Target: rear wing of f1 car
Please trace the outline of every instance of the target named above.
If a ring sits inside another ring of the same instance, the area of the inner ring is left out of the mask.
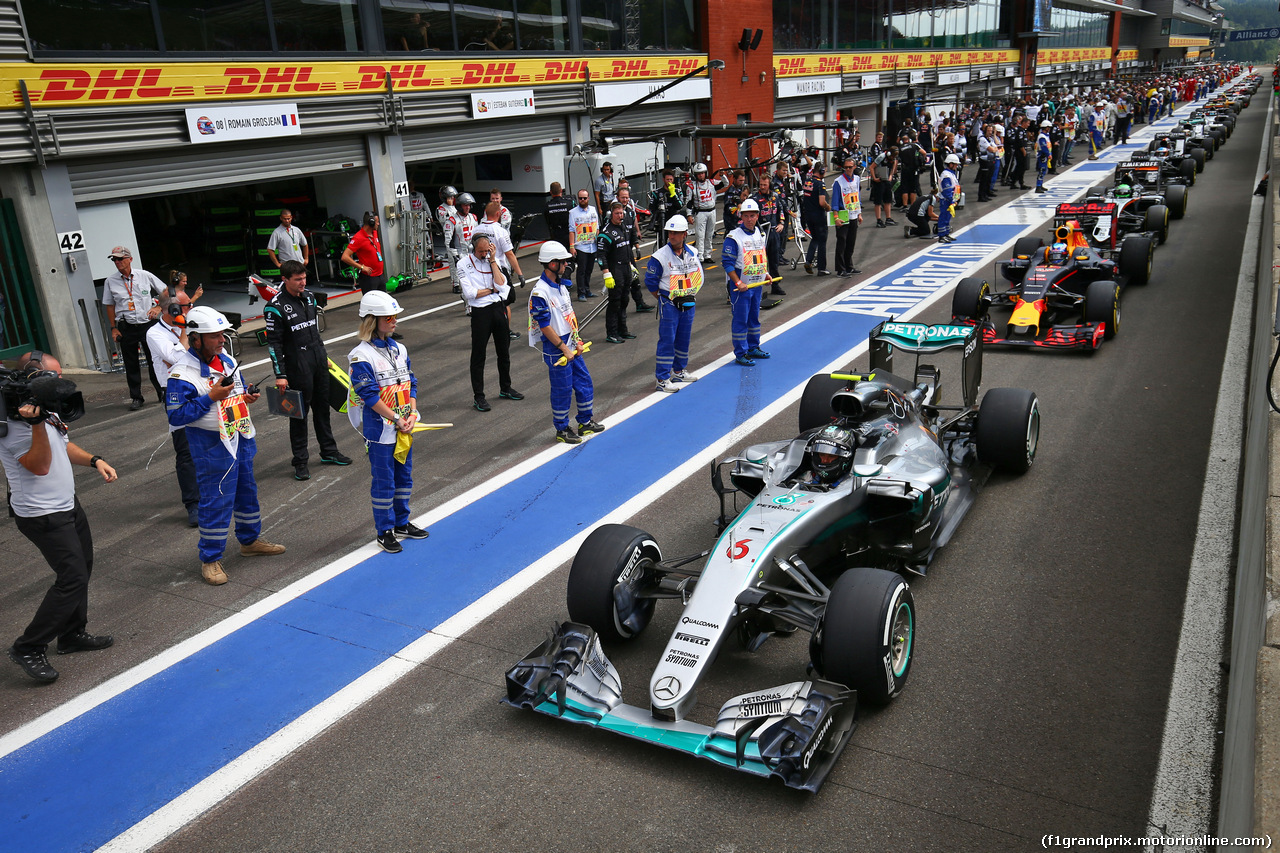
[[[961,351],[962,387],[965,407],[976,405],[982,370],[982,335],[978,327],[960,324],[934,324],[898,322],[891,319],[882,323],[871,331],[868,338],[872,371],[882,370],[893,373],[894,350],[916,354],[915,378],[917,383],[931,380],[936,384],[939,372],[935,366],[920,363],[920,356],[956,349]]]
[[[1083,232],[1091,237],[1089,244],[1097,248],[1114,251],[1116,247],[1116,232],[1115,225],[1119,212],[1119,205],[1113,201],[1104,201],[1095,199],[1076,203],[1063,203],[1056,206],[1054,219],[1055,229],[1055,238],[1070,243],[1069,232],[1065,237],[1057,232],[1073,220],[1078,223]]]

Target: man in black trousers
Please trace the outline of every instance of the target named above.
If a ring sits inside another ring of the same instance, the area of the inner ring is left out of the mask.
[[[525,397],[513,388],[511,383],[509,322],[505,303],[511,291],[497,258],[496,248],[488,235],[482,232],[475,235],[472,252],[459,261],[458,270],[463,296],[470,309],[472,336],[470,370],[474,399],[474,408],[482,412],[490,411],[491,407],[486,398],[484,384],[484,372],[489,340],[493,340],[499,377],[500,398],[519,401]]]
[[[88,453],[69,440],[67,426],[56,416],[31,402],[19,408],[19,418],[0,421],[0,459],[10,488],[9,509],[19,531],[37,547],[57,577],[29,625],[8,650],[8,657],[38,682],[49,683],[58,678],[58,672],[47,662],[47,645],[57,638],[59,654],[104,649],[114,644],[112,637],[87,634],[88,585],[93,565],[93,543],[87,517],[76,496],[73,464],[94,468],[107,484],[118,479],[115,470],[101,457]],[[61,377],[61,366],[54,357],[34,351],[20,358],[21,369],[30,376]]]
[[[307,268],[299,261],[289,260],[281,264],[282,288],[264,309],[267,342],[277,389],[282,393],[291,388],[300,392],[303,401],[311,413],[322,462],[342,466],[351,464],[351,459],[340,452],[333,434],[330,418],[328,357],[319,331],[318,320],[319,311],[313,294],[306,290]],[[289,418],[289,428],[295,479],[302,481],[310,479],[306,418]]]

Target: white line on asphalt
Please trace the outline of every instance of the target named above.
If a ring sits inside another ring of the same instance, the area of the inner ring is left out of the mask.
[[[1215,780],[1217,732],[1223,677],[1222,669],[1239,485],[1239,475],[1256,273],[1260,235],[1262,196],[1252,200],[1212,429],[1213,439],[1210,448],[1176,656],[1148,824],[1163,835],[1204,836],[1210,831]],[[1255,183],[1261,180],[1265,167],[1274,104],[1270,97]]]

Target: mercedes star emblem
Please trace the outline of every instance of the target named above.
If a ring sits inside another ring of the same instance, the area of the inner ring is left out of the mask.
[[[659,680],[654,687],[653,693],[656,698],[664,700],[669,700],[677,696],[680,691],[681,686],[679,680],[671,676],[666,676]]]

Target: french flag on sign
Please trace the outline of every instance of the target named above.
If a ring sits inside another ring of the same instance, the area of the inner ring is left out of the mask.
[[[297,114],[292,114],[282,115],[282,126],[297,126]]]

